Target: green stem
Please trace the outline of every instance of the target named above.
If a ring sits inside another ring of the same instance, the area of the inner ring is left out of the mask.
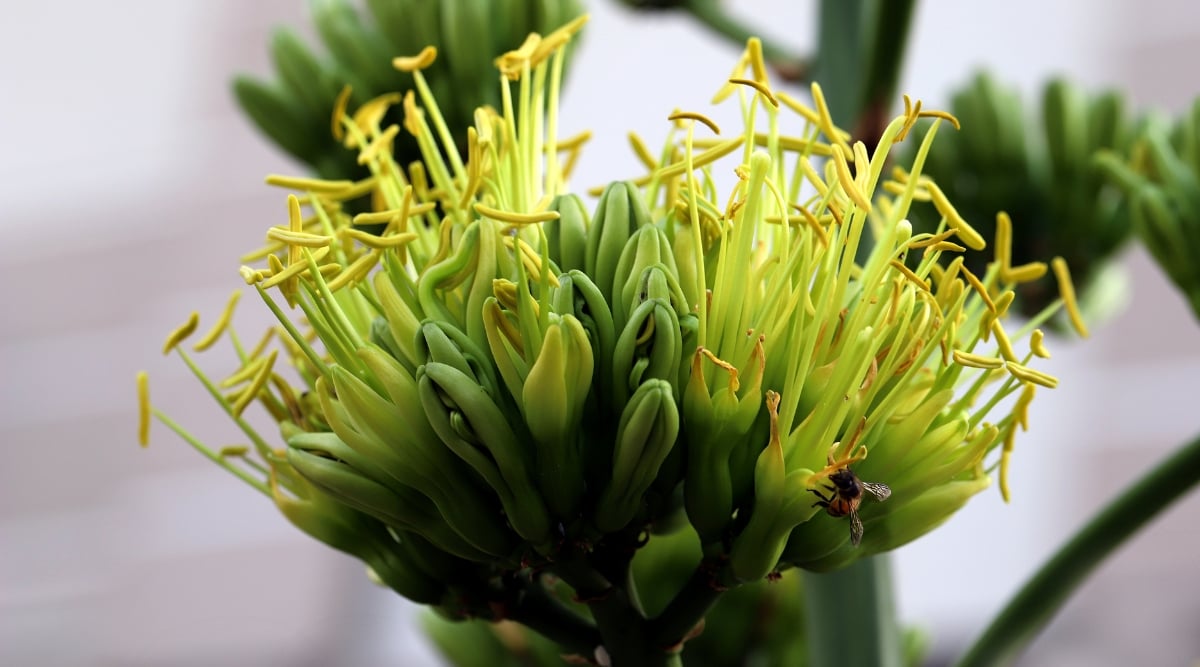
[[[728,567],[718,567],[708,560],[701,562],[686,583],[658,616],[652,622],[649,635],[656,644],[664,646],[679,644],[687,634],[697,626],[725,590],[735,585]]]
[[[744,23],[726,11],[719,0],[683,0],[679,5],[703,25],[739,45],[744,45],[749,38],[758,37],[762,44],[764,58],[785,81],[799,81],[807,78],[808,68],[808,60],[788,48],[763,37],[760,31]]]
[[[1017,593],[958,663],[958,667],[977,667],[1007,664],[1034,638],[1096,567],[1131,536],[1157,516],[1164,509],[1191,490],[1200,480],[1200,436],[1163,461],[1111,502],[1053,556]]]
[[[895,613],[889,560],[886,554],[859,560],[845,569],[823,574],[804,572],[802,590],[806,600],[806,639],[809,645],[810,663],[816,665],[837,665],[841,667],[902,667],[904,653]]]
[[[614,667],[673,667],[681,664],[678,653],[656,645],[649,636],[649,622],[637,609],[623,586],[615,586],[580,554],[575,554],[555,563],[551,570],[574,589],[579,599],[589,607],[603,641],[602,646]]]
[[[588,657],[592,656],[596,647],[602,643],[600,634],[594,625],[548,593],[540,581],[536,580],[523,589],[523,593],[507,612],[508,618],[524,625],[557,643],[570,652]]]

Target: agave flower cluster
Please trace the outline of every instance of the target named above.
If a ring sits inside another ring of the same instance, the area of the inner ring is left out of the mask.
[[[1052,310],[1011,333],[1002,324],[1016,285],[1046,273],[1045,264],[1010,265],[1011,223],[1000,215],[994,260],[982,276],[964,266],[963,253],[986,246],[933,182],[919,172],[938,127],[929,129],[912,165],[892,167],[888,154],[922,116],[953,119],[912,105],[890,124],[873,153],[833,125],[817,86],[812,108],[772,88],[754,39],[716,98],[740,102],[745,127],[725,134],[699,112],[674,112],[657,159],[634,137],[646,175],[604,187],[593,210],[564,186],[586,134],[559,140],[558,93],[564,48],[582,19],[498,59],[503,107],[476,111],[464,161],[421,72],[437,56],[433,50],[395,61],[415,82],[402,99],[404,126],[380,126],[393,96],[335,112],[335,124],[372,175],[358,182],[271,177],[268,182],[299,191],[288,196],[289,226],[269,228],[266,247],[248,257],[241,275],[280,321],[254,349],[242,348],[229,325],[232,304],[197,348],[231,337],[243,365],[223,381],[206,376],[180,343],[196,326],[196,316],[167,339],[250,440],[248,446],[213,450],[155,409],[161,420],[222,466],[271,498],[289,520],[315,538],[363,560],[376,578],[408,598],[463,616],[498,617],[497,592],[520,578],[605,554],[635,550],[656,532],[691,531],[712,567],[713,587],[757,580],[790,566],[826,571],[913,540],[943,522],[1004,467],[1036,386],[1053,387],[1057,380],[1031,367],[1032,358],[1047,356],[1037,326]],[[890,500],[862,502],[863,538],[853,545],[849,521],[813,504],[834,473],[849,466],[861,480],[889,485]],[[399,131],[416,137],[424,161],[397,165],[390,148]],[[905,216],[918,205],[942,219],[935,233],[914,234]],[[243,416],[253,406],[272,416],[279,434],[259,432]],[[1067,307],[1074,305],[1065,265],[1055,265]],[[369,197],[373,211],[349,216],[345,203]],[[378,235],[357,228],[382,224]]]

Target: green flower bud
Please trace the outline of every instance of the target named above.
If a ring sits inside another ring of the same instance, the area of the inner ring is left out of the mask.
[[[674,445],[679,429],[679,417],[670,383],[654,378],[642,384],[626,404],[618,428],[612,464],[612,479],[600,495],[595,516],[596,527],[605,532],[616,531],[628,524],[642,507],[643,495],[653,482],[662,464]]]

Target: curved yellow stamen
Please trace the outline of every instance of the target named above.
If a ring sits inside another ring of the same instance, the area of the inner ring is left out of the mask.
[[[168,354],[181,342],[193,333],[197,328],[199,321],[199,313],[193,311],[186,322],[178,327],[169,334],[164,343],[163,350],[164,355]]]
[[[1059,285],[1060,292],[1070,320],[1073,326],[1082,338],[1087,338],[1089,333],[1078,307],[1074,288],[1066,261],[1061,257],[1055,257],[1051,264]]]
[[[960,216],[958,212],[935,182],[931,181],[925,184],[930,193],[933,203],[939,214],[943,216],[949,225],[956,230],[967,246],[974,250],[983,250],[986,246],[986,242],[980,234]]]
[[[1043,358],[1050,358],[1050,354],[1043,342],[1044,336],[1043,330],[1036,329],[1031,333],[1030,345],[1031,351],[1037,356]]]
[[[274,174],[266,176],[265,182],[269,185],[297,190],[319,193],[334,193],[352,186],[354,182],[347,180],[329,180],[313,178],[296,177]]]
[[[437,56],[437,49],[433,46],[427,46],[414,56],[400,57],[395,57],[392,62],[393,67],[398,70],[408,72],[412,72],[426,68],[433,64]]]
[[[239,290],[233,292],[215,325],[192,347],[194,351],[201,352],[211,347],[224,331],[227,327],[232,317],[233,312],[242,294]]]
[[[1010,374],[1020,380],[1051,388],[1057,387],[1059,380],[1054,376],[1034,370],[1023,365],[1012,361],[1007,361],[1006,366]]]
[[[148,375],[146,371],[139,371],[137,374],[137,389],[139,408],[138,435],[138,442],[143,447],[147,447],[149,443],[149,438],[151,411],[151,406],[149,396],[148,379]]]
[[[699,121],[705,125],[715,134],[720,134],[720,130],[716,123],[701,113],[688,111],[681,111],[677,110],[668,116],[668,120],[673,121],[690,120]]]
[[[778,99],[765,83],[753,79],[737,78],[731,78],[727,81],[731,84],[747,86],[754,89],[765,98],[768,103],[774,108],[778,108],[780,104]]]

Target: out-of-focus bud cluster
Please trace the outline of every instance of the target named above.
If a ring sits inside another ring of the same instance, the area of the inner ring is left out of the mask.
[[[1108,263],[1132,231],[1129,211],[1116,188],[1110,184],[1092,159],[1099,150],[1127,157],[1134,134],[1134,121],[1121,94],[1113,91],[1091,94],[1064,80],[1049,81],[1042,93],[1040,110],[1033,114],[1026,108],[1019,93],[981,72],[952,97],[952,111],[962,124],[961,132],[936,142],[927,156],[925,172],[936,181],[965,218],[988,238],[995,232],[994,220],[998,211],[1006,211],[1012,222],[1012,260],[1020,264],[1058,255],[1070,264],[1085,312],[1101,317],[1118,303],[1123,285]],[[1050,278],[1023,283],[1017,291],[1016,308],[1029,318],[1059,296]],[[912,219],[915,230],[927,231],[937,224],[938,217],[916,214]],[[967,257],[966,265],[974,271],[984,270],[984,259]],[[903,159],[914,159],[915,142]]]
[[[1135,230],[1162,268],[1185,296],[1196,315],[1200,318],[1200,99],[1171,127],[1159,117],[1150,118],[1146,123],[1128,160],[1115,153],[1102,153],[1097,160],[1126,193]]]
[[[357,108],[378,96],[412,87],[412,76],[391,67],[392,56],[415,53],[429,44],[437,47],[441,56],[430,68],[428,83],[450,128],[465,128],[471,123],[475,109],[486,104],[498,108],[501,103],[492,64],[494,58],[520,45],[530,32],[547,33],[583,13],[580,0],[365,0],[365,13],[348,0],[308,0],[312,24],[327,54],[314,53],[294,31],[280,27],[269,44],[276,77],[270,81],[244,75],[234,81],[234,91],[241,108],[260,130],[277,145],[325,179],[360,178],[368,173],[362,162],[330,135],[330,119],[338,96],[348,85],[349,107]],[[400,165],[421,159],[419,149],[410,134],[396,137],[395,156]],[[383,121],[384,126],[400,122],[403,114],[394,107]]]

